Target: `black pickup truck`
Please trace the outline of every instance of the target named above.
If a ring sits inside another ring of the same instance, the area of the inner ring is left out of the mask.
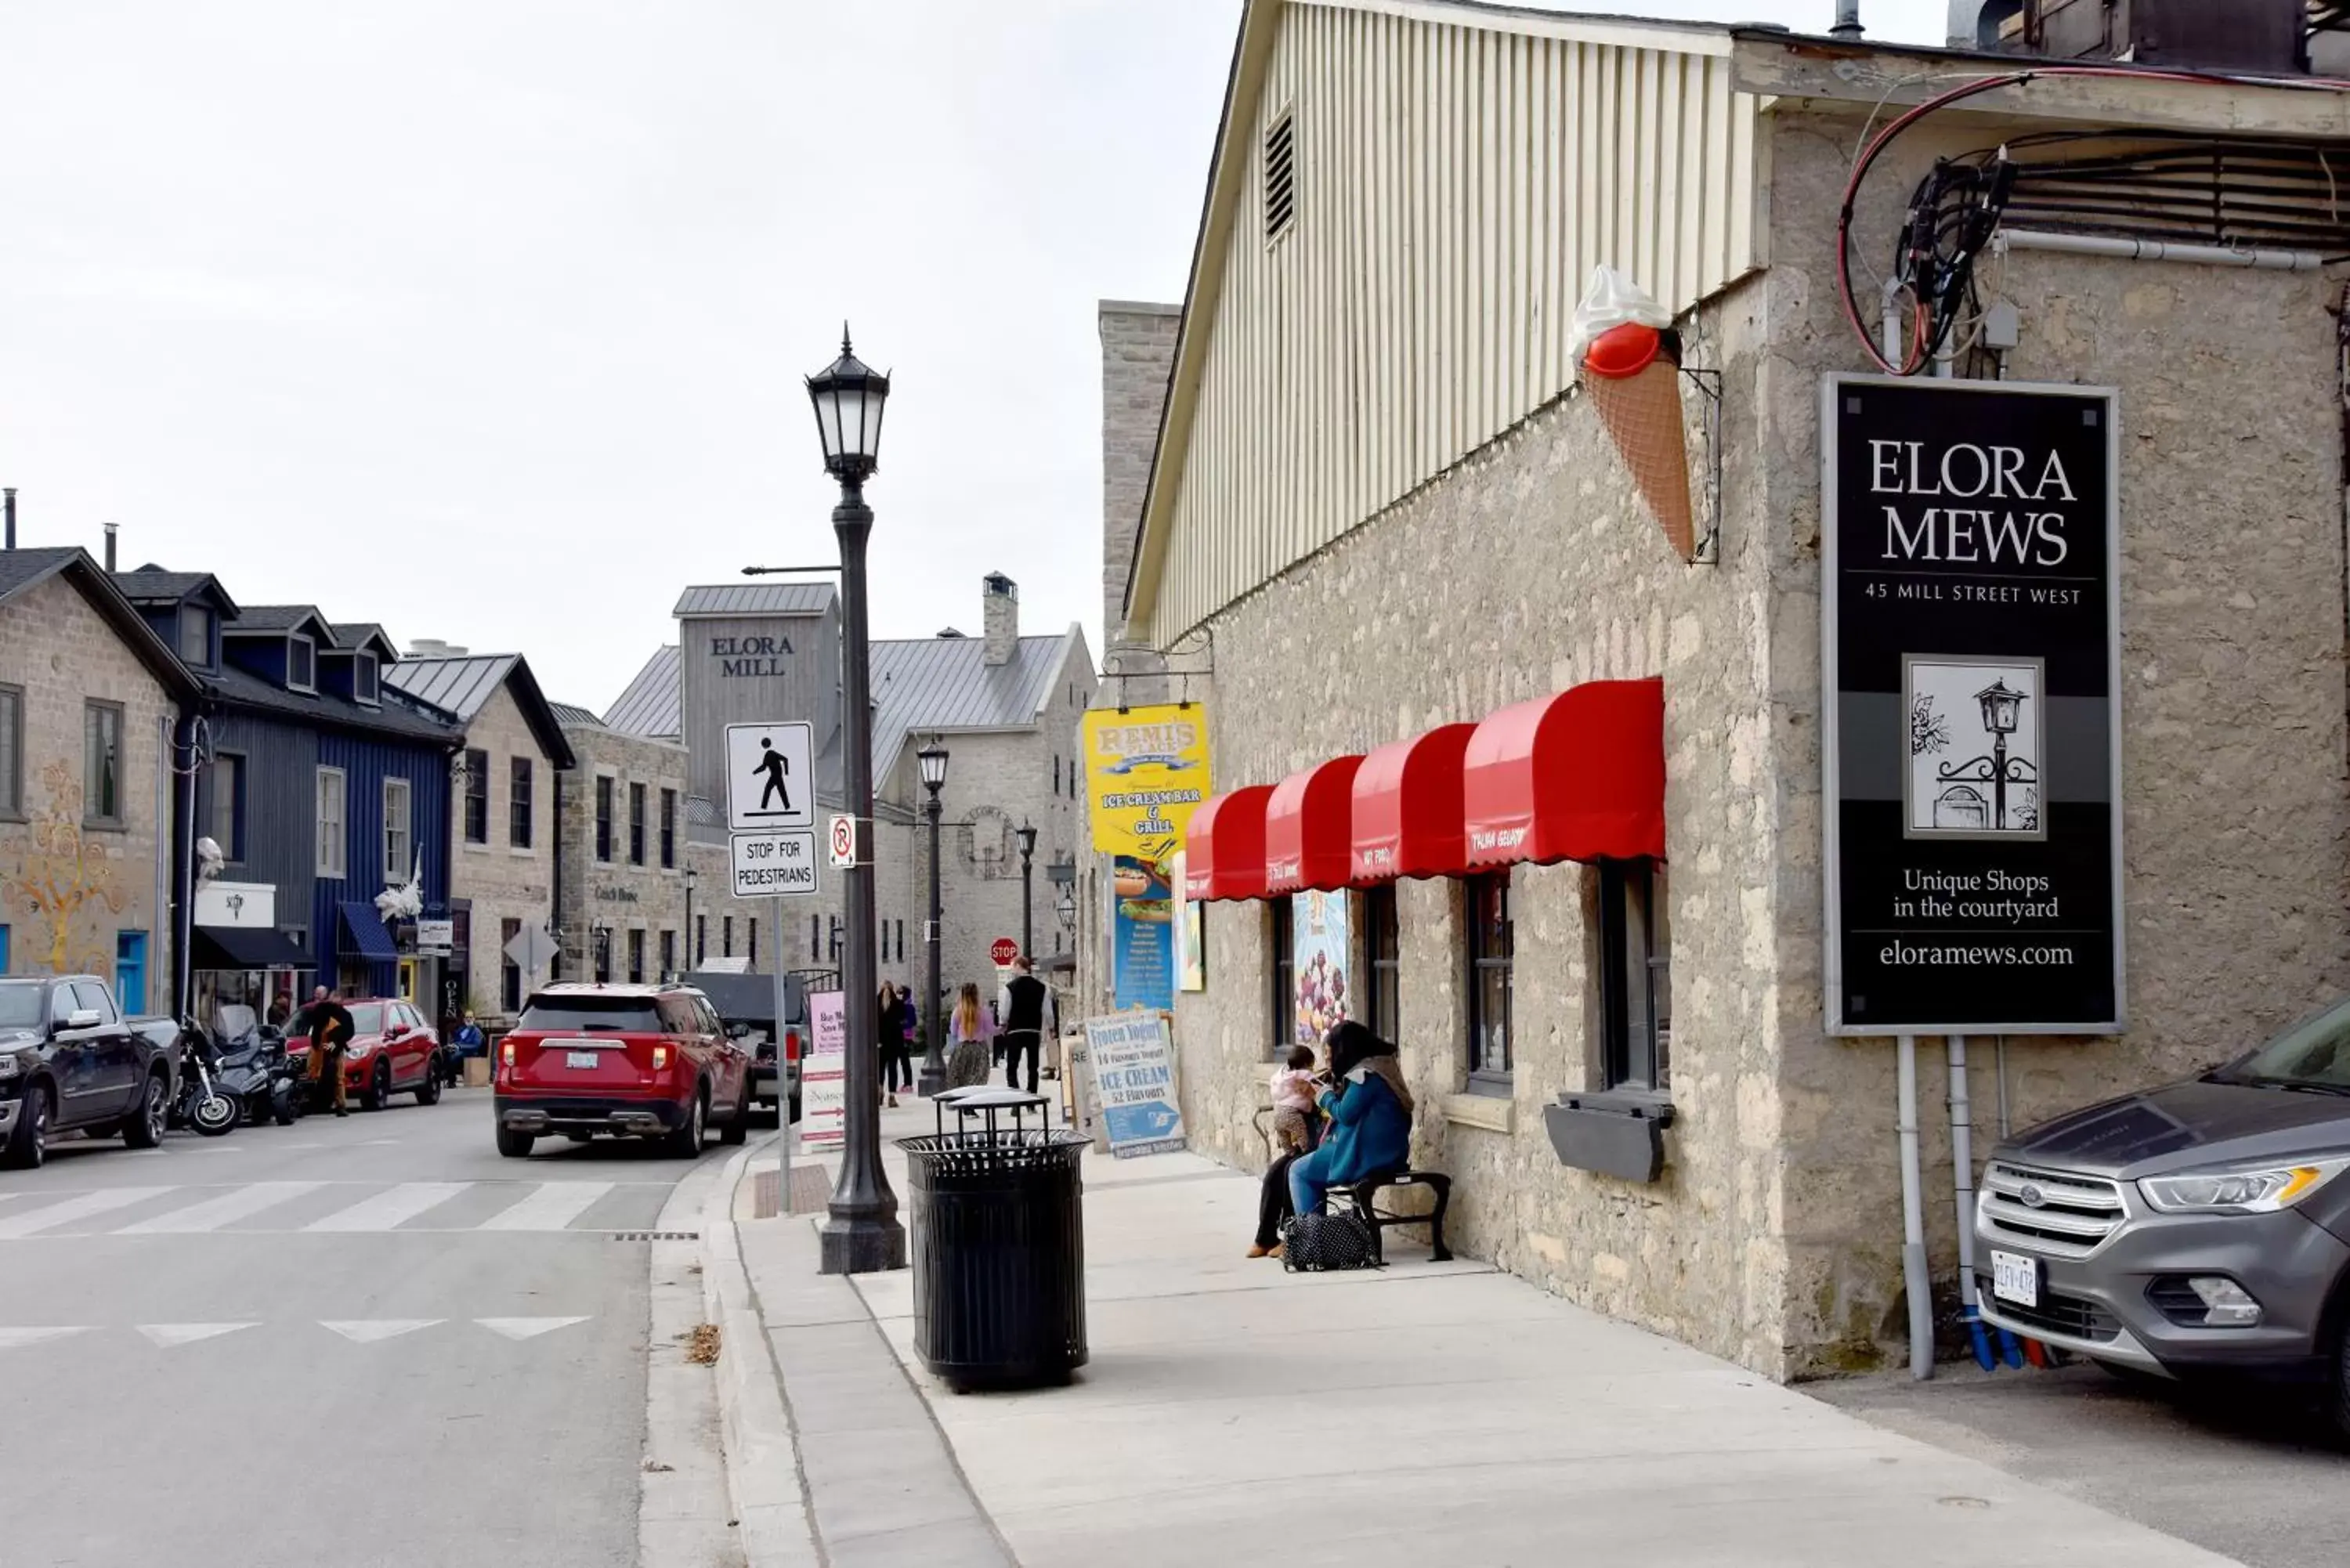
[[[29,1169],[44,1164],[50,1138],[61,1131],[82,1130],[95,1137],[121,1136],[131,1147],[154,1147],[161,1141],[175,1066],[171,1054],[129,1025],[105,980],[85,974],[0,979],[0,1166]]]

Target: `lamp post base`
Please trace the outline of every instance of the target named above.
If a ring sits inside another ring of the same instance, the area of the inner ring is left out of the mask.
[[[836,1211],[820,1229],[820,1273],[828,1275],[889,1272],[907,1267],[907,1233],[893,1216],[862,1216],[844,1218]]]
[[[920,1068],[917,1082],[917,1093],[923,1097],[933,1097],[947,1086],[947,1071],[943,1064],[933,1066],[926,1064]]]

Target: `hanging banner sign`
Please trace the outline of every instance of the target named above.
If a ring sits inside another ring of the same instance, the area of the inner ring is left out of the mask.
[[[2108,389],[1831,375],[1823,386],[1823,643],[1827,1030],[1834,1034],[2106,1033],[2123,1028],[2116,398]]]
[[[1168,877],[1149,861],[1121,855],[1114,859],[1111,911],[1113,1005],[1120,1009],[1167,1010],[1173,1005],[1174,972],[1174,899]]]
[[[1332,1027],[1351,1016],[1347,972],[1351,950],[1348,933],[1348,894],[1341,891],[1305,891],[1292,896],[1294,1003],[1291,1044],[1321,1047]]]
[[[1174,1057],[1164,1015],[1140,1010],[1086,1021],[1087,1052],[1101,1119],[1113,1157],[1121,1158],[1180,1150],[1186,1142],[1175,1077]]]
[[[846,1090],[846,1014],[844,992],[811,992],[807,995],[811,1039],[809,1054],[803,1064],[800,1145],[804,1150],[839,1148],[844,1142]]]
[[[1154,867],[1162,877],[1192,813],[1211,793],[1205,711],[1202,704],[1186,703],[1087,711],[1081,722],[1093,845],[1098,852],[1133,857]]]

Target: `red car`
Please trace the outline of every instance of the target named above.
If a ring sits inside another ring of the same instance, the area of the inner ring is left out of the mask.
[[[440,1099],[442,1075],[437,1069],[441,1048],[435,1032],[414,1005],[400,999],[372,999],[345,1002],[354,1023],[354,1035],[344,1054],[346,1094],[365,1110],[382,1110],[393,1094],[413,1092],[420,1105],[432,1105]],[[307,1038],[288,1038],[286,1047],[293,1060],[307,1070],[310,1043]],[[331,1091],[321,1086],[316,1093],[330,1097]]]
[[[540,1135],[558,1134],[581,1142],[599,1133],[660,1139],[667,1152],[689,1158],[701,1154],[708,1125],[717,1122],[724,1143],[740,1144],[748,1136],[752,1063],[701,991],[690,987],[572,983],[549,986],[531,994],[515,1028],[500,1042],[494,1082],[496,1143],[502,1156],[525,1158]]]

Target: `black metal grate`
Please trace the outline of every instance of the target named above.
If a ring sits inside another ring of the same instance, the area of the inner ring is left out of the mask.
[[[1295,132],[1294,111],[1284,111],[1264,133],[1264,225],[1267,244],[1279,239],[1293,226],[1295,213]]]
[[[2147,1293],[2149,1303],[2170,1322],[2182,1326],[2207,1327],[2208,1309],[2201,1297],[2191,1288],[2186,1276],[2163,1276],[2151,1282]]]
[[[2111,1314],[2093,1301],[2043,1290],[2038,1307],[2024,1307],[1995,1296],[1991,1277],[1978,1274],[1978,1286],[1981,1299],[1991,1303],[2001,1317],[2043,1331],[2090,1341],[2110,1341],[2118,1336],[2119,1324]]]
[[[700,1239],[698,1231],[623,1231],[608,1232],[609,1239],[615,1241],[694,1241]]]

